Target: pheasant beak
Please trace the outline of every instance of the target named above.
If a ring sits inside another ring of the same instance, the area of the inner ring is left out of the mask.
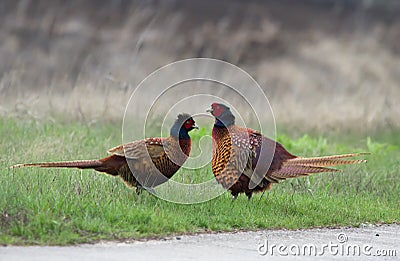
[[[192,127],[194,129],[199,129],[199,127],[195,124],[193,124]]]
[[[213,109],[211,108],[209,109],[207,109],[206,112],[208,112],[212,113],[213,111]]]

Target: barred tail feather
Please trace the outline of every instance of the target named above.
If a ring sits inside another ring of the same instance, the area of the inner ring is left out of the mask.
[[[326,156],[321,157],[305,158],[299,157],[291,159],[286,160],[282,165],[280,169],[271,173],[270,176],[276,178],[293,178],[302,176],[306,176],[311,174],[325,172],[336,172],[341,170],[330,168],[327,167],[333,166],[351,164],[357,164],[367,162],[363,159],[355,160],[348,159],[342,160],[344,158],[354,157],[357,156],[366,155],[369,153],[355,153],[353,154],[349,154]]]
[[[301,164],[306,164],[304,163],[313,164],[317,164],[323,162],[329,161],[334,162],[334,161],[341,162],[343,163],[339,163],[335,165],[344,164],[350,164],[367,162],[364,160],[348,160],[349,163],[345,163],[346,161],[337,160],[339,159],[353,157],[367,155],[369,155],[369,153],[355,153],[351,154],[345,154],[339,155],[325,156],[319,157],[305,158],[299,157],[288,160],[286,163]]]
[[[52,168],[79,168],[83,169],[88,168],[98,168],[102,166],[103,162],[99,160],[78,160],[80,161],[75,161],[55,162],[51,162],[31,163],[19,164],[11,166],[11,168],[30,167]]]
[[[279,170],[272,173],[271,174],[272,177],[279,178],[293,178],[303,176],[307,176],[311,174],[319,173],[324,172],[336,172],[341,170],[339,170],[330,168],[315,166],[290,165],[288,166],[284,166],[280,169]]]
[[[290,166],[294,166],[298,165],[314,167],[324,167],[341,165],[356,164],[364,163],[367,161],[365,160],[343,160],[331,159],[321,160],[309,159],[303,158],[303,160],[293,161],[290,160],[284,163],[285,165]]]

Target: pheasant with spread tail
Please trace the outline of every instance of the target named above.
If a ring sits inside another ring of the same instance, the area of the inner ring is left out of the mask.
[[[328,167],[343,164],[354,164],[366,162],[365,160],[347,158],[363,155],[366,153],[358,153],[309,158],[298,157],[288,152],[281,144],[266,137],[257,131],[235,125],[235,117],[232,113],[229,107],[223,104],[213,103],[208,111],[215,117],[215,123],[212,132],[213,143],[212,170],[216,179],[225,189],[229,189],[234,199],[236,199],[239,193],[245,193],[250,201],[253,193],[263,192],[272,188],[272,184],[290,178],[295,178],[321,172],[333,172],[339,170]]]
[[[148,138],[118,146],[109,150],[111,156],[96,160],[86,160],[59,162],[36,163],[20,164],[12,166],[13,168],[22,167],[62,168],[93,169],[97,171],[106,173],[113,176],[118,176],[130,187],[136,187],[136,192],[139,193],[142,187],[151,189],[165,182],[173,176],[185,162],[190,153],[191,147],[191,140],[188,133],[197,127],[192,117],[188,114],[179,114],[170,131],[170,136],[166,138]]]

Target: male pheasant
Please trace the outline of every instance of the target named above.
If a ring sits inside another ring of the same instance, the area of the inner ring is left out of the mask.
[[[14,165],[13,168],[18,167],[26,167],[31,166],[35,167],[50,168],[56,167],[65,168],[95,169],[97,171],[106,173],[113,176],[118,176],[125,182],[128,187],[136,187],[136,191],[138,195],[143,187],[151,190],[155,187],[165,182],[172,177],[185,162],[190,153],[191,147],[191,140],[188,132],[194,129],[198,129],[192,117],[188,114],[179,114],[170,131],[170,136],[166,138],[149,138],[132,142],[112,148],[108,151],[111,156],[96,160],[84,160],[60,162],[32,163]]]
[[[358,153],[339,155],[309,158],[298,157],[288,152],[281,144],[270,139],[264,136],[258,131],[242,127],[235,125],[235,117],[232,113],[229,107],[223,104],[213,103],[208,111],[215,117],[215,123],[212,131],[213,143],[212,170],[216,179],[225,189],[229,189],[234,201],[240,193],[245,193],[250,201],[253,193],[263,192],[272,188],[272,184],[288,178],[295,178],[316,173],[339,171],[328,167],[343,164],[352,164],[366,162],[365,160],[342,160],[345,158],[363,155],[365,153]]]

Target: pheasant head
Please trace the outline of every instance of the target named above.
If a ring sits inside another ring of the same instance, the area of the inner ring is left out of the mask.
[[[198,129],[198,127],[195,123],[195,122],[191,116],[191,115],[184,113],[180,114],[179,114],[172,127],[171,126],[170,135],[175,138],[180,139],[190,139],[189,132],[190,131],[194,129]]]
[[[214,126],[219,127],[223,127],[225,128],[235,124],[235,117],[228,106],[225,105],[220,103],[214,103],[211,105],[211,109],[207,110],[207,112],[210,112],[215,118],[215,122]]]

